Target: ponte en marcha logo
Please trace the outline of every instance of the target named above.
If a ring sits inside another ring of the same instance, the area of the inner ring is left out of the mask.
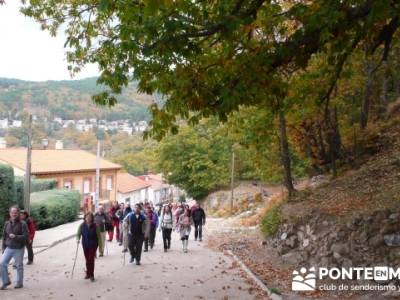
[[[378,266],[374,267],[360,267],[340,268],[334,267],[330,268],[322,267],[317,268],[315,267],[308,268],[302,267],[299,271],[294,270],[292,274],[292,291],[305,291],[328,290],[347,290],[351,291],[374,290],[400,290],[400,288],[392,285],[382,285],[382,284],[394,279],[400,279],[400,268],[395,268],[384,266]],[[357,281],[353,284],[332,284],[328,285],[324,284],[318,284],[325,279],[330,279],[330,281],[340,280]],[[369,281],[370,280],[374,282],[372,285],[371,283],[361,284],[356,282],[361,280]]]

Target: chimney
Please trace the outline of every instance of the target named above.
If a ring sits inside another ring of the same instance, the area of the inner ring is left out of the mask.
[[[5,138],[1,137],[0,138],[0,149],[6,149],[7,147],[7,143]]]
[[[63,141],[61,140],[57,140],[55,145],[55,149],[58,150],[63,150]]]

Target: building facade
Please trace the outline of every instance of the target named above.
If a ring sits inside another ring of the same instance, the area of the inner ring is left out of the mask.
[[[92,196],[94,199],[96,176],[96,156],[88,152],[79,150],[32,150],[32,158],[31,175],[41,179],[56,179],[58,184],[58,188],[74,189],[79,191],[83,197]],[[103,159],[100,159],[100,180],[99,184],[100,192],[99,202],[108,202],[117,200],[117,188],[118,173],[122,166],[118,165]],[[0,163],[6,164],[12,166],[16,176],[25,176],[27,151],[25,148],[9,148],[7,149],[0,149]]]

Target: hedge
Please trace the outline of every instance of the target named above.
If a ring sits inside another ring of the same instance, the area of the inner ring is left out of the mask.
[[[57,180],[55,179],[38,179],[32,178],[31,181],[31,193],[36,192],[42,191],[51,190],[57,187]],[[24,208],[24,177],[15,177],[15,198],[14,202],[22,209]]]
[[[79,211],[81,197],[79,191],[64,189],[57,190],[53,190],[31,193],[31,215],[35,222],[38,229],[44,229],[53,227],[70,222],[75,220]]]
[[[14,204],[14,175],[13,168],[9,166],[4,165],[0,165],[0,236],[2,233],[3,226],[8,213],[9,207]]]

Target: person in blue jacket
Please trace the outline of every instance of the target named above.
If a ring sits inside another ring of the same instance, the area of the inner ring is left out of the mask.
[[[135,210],[131,213],[126,216],[128,225],[128,229],[129,245],[128,245],[131,256],[130,262],[133,263],[136,259],[136,265],[140,265],[141,258],[141,254],[144,240],[149,237],[150,225],[147,220],[145,215],[141,213],[141,209],[139,205],[135,205]]]

